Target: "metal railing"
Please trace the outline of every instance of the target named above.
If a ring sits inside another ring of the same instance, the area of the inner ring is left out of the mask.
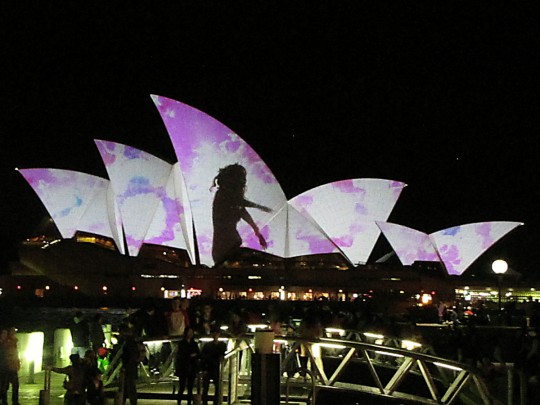
[[[291,396],[291,388],[303,385],[311,394],[301,401],[315,405],[317,394],[322,390],[354,391],[362,395],[372,395],[393,399],[429,404],[477,403],[492,404],[494,400],[478,370],[470,366],[422,352],[425,348],[418,347],[414,350],[402,349],[402,342],[383,339],[386,345],[367,342],[374,337],[362,337],[358,331],[355,340],[324,338],[312,340],[295,337],[275,337],[274,342],[274,352],[280,353],[281,359],[280,377],[283,398],[288,401]],[[223,392],[217,392],[219,400],[231,405],[248,399],[250,394],[251,374],[251,356],[254,351],[253,335],[248,335],[242,338],[229,339],[229,351],[222,362],[221,375]],[[147,364],[141,364],[143,375],[149,380],[174,381],[172,366],[175,353],[172,349],[169,356],[161,365],[159,375],[150,374]],[[121,348],[111,362],[109,368],[103,377],[104,384],[110,386],[117,380],[121,366]]]

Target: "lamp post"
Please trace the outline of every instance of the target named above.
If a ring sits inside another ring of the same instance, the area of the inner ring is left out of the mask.
[[[492,268],[493,272],[497,275],[498,285],[498,309],[500,313],[501,311],[501,288],[502,278],[508,269],[508,265],[506,261],[501,259],[497,259],[499,260],[495,260],[492,264]]]

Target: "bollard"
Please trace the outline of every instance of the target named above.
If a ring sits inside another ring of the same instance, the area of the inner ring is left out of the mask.
[[[40,390],[39,395],[39,405],[49,405],[50,403],[50,396],[51,374],[51,370],[47,369],[45,369],[44,376],[44,385],[43,390]]]
[[[271,353],[270,354],[252,353],[252,372],[251,395],[251,401],[252,405],[280,405],[280,355]]]

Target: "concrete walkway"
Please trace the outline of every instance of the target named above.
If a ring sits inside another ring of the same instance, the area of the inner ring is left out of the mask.
[[[40,372],[35,374],[33,383],[29,383],[27,377],[20,377],[19,401],[21,405],[39,405],[40,392],[44,387],[44,373]],[[56,373],[51,373],[50,405],[63,405],[64,401],[64,395],[65,391],[63,387],[64,375]],[[172,383],[159,383],[161,384],[144,385],[144,391],[148,393],[172,393]],[[161,405],[176,405],[176,400],[167,400],[145,399],[139,398],[138,405],[149,405],[158,403]],[[113,404],[113,393],[110,392],[107,399],[107,404]],[[8,391],[8,403],[11,405],[11,391]]]

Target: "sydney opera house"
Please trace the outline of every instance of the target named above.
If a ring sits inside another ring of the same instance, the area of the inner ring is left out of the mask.
[[[109,140],[94,140],[108,175],[108,179],[85,173],[49,168],[29,168],[18,170],[37,195],[50,215],[52,231],[40,238],[26,241],[22,248],[21,261],[36,274],[45,275],[61,286],[92,294],[107,291],[118,295],[143,294],[163,296],[203,294],[221,298],[245,297],[250,298],[310,299],[319,296],[341,299],[350,299],[377,289],[405,294],[448,288],[447,279],[460,275],[481,255],[501,238],[521,224],[517,222],[483,222],[457,226],[429,234],[387,221],[406,185],[396,180],[364,178],[346,179],[320,186],[288,199],[269,168],[251,147],[230,129],[206,114],[177,101],[159,96],[152,96],[172,142],[177,162],[166,162],[144,151]],[[400,263],[392,266],[370,261],[375,245],[381,236],[388,241]]]

